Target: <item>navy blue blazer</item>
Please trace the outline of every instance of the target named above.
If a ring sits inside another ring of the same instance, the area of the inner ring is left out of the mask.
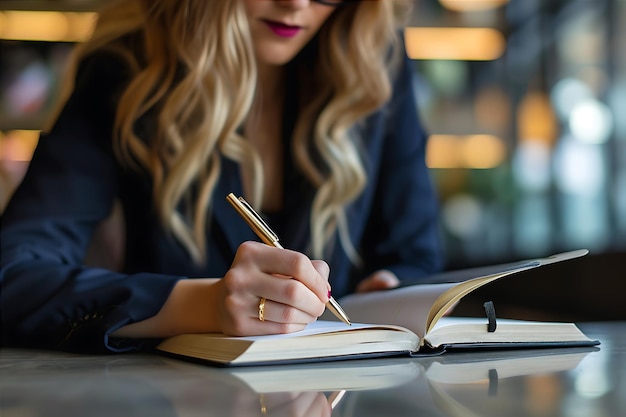
[[[227,193],[243,194],[238,164],[222,157],[223,170],[213,196],[213,206],[207,231],[207,262],[205,266],[196,266],[180,244],[161,228],[152,204],[150,179],[144,175],[121,167],[114,157],[111,136],[115,105],[128,77],[120,61],[104,54],[84,60],[77,75],[75,89],[51,132],[41,137],[25,178],[14,194],[2,217],[0,270],[2,339],[4,345],[26,345],[78,351],[125,351],[138,349],[156,341],[114,339],[107,335],[122,326],[157,314],[177,280],[196,277],[222,277],[228,269],[240,242],[258,239],[225,199]],[[389,102],[361,125],[363,155],[369,181],[362,195],[347,208],[350,235],[364,262],[359,268],[354,266],[337,242],[325,257],[331,268],[330,282],[336,298],[353,291],[359,280],[371,272],[383,268],[393,271],[401,279],[415,279],[436,272],[442,266],[437,222],[438,202],[425,162],[426,136],[418,117],[409,60],[405,58],[394,83],[393,95]],[[314,190],[286,157],[285,200],[281,224],[274,224],[285,247],[306,252],[309,237],[308,216]],[[84,264],[85,253],[97,225],[108,216],[116,199],[122,203],[126,226],[124,267],[119,271],[90,267]],[[140,135],[150,130],[147,124],[138,123],[137,130]],[[286,138],[292,127],[287,116],[285,126]]]

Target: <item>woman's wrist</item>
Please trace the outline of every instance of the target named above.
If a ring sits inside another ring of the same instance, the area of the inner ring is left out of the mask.
[[[115,337],[138,338],[163,338],[185,333],[220,332],[216,309],[218,302],[218,289],[215,284],[219,279],[186,279],[178,281],[159,312],[154,316],[142,321],[129,324],[115,331],[111,336]]]

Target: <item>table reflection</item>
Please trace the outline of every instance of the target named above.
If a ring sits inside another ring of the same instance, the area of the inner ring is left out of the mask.
[[[0,359],[0,413],[3,417],[147,415],[156,417],[219,416],[382,416],[560,416],[622,416],[626,408],[624,392],[626,349],[623,330],[603,339],[600,348],[570,348],[452,353],[431,357],[366,360],[298,365],[249,367],[222,369],[157,355],[84,356],[54,352],[2,349]],[[616,327],[626,331],[623,322]]]

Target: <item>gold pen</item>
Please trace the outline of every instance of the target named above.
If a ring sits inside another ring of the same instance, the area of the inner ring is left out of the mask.
[[[265,244],[279,248],[283,248],[279,241],[278,237],[255,210],[249,205],[243,197],[236,197],[233,193],[229,193],[227,199],[229,202]],[[336,317],[346,324],[351,325],[349,318],[335,299],[331,296],[326,306]]]

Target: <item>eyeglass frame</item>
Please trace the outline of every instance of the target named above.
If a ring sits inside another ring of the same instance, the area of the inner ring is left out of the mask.
[[[320,4],[327,6],[336,7],[346,3],[346,0],[311,0],[313,1]]]

